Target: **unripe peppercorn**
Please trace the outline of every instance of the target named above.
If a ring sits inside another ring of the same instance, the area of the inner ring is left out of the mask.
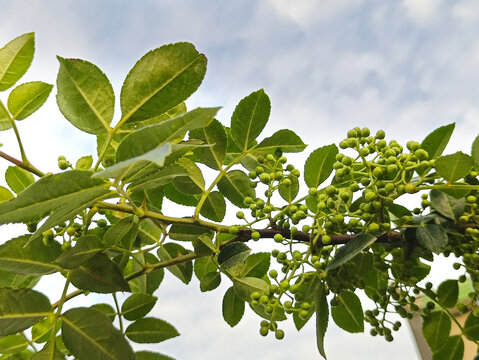
[[[384,139],[386,134],[385,133],[383,130],[378,130],[376,133],[376,138],[379,139]]]
[[[284,237],[280,234],[278,233],[274,235],[274,241],[279,243],[283,241],[284,239]]]
[[[268,184],[270,181],[270,175],[267,173],[261,173],[259,178],[262,183],[264,184]]]
[[[70,165],[70,163],[68,161],[64,160],[59,160],[58,163],[58,167],[62,170],[67,170]]]
[[[239,232],[239,228],[236,226],[230,226],[228,230],[228,232],[232,235],[237,235]]]
[[[411,183],[407,183],[404,187],[404,191],[407,193],[415,193],[416,191],[416,187],[415,185]]]

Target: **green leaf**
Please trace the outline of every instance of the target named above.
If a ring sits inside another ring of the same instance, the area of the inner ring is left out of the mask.
[[[94,256],[98,253],[104,250],[105,248],[101,241],[97,236],[93,235],[85,235],[80,237],[77,241],[75,246],[64,251],[54,262],[58,264],[63,268],[68,269],[72,269],[77,267],[83,264]]]
[[[442,282],[439,286],[437,290],[437,298],[439,303],[447,308],[451,308],[455,306],[458,299],[459,289],[457,280],[451,280],[447,280]]]
[[[93,164],[93,159],[91,155],[87,155],[89,156],[84,156],[78,159],[76,163],[75,168],[77,170],[90,170]]]
[[[70,219],[85,209],[98,202],[116,195],[116,192],[110,190],[105,187],[94,187],[83,191],[79,191],[75,196],[67,196],[72,200],[68,203],[66,203],[52,211],[49,217],[35,232],[31,237],[30,241],[39,238],[43,232]],[[35,187],[34,183],[31,187]]]
[[[469,172],[474,164],[473,159],[469,156],[460,151],[450,155],[442,156],[436,159],[435,163],[435,167],[439,175],[440,175],[446,180],[450,183],[454,182],[465,177]]]
[[[222,194],[218,191],[214,191],[209,193],[201,209],[200,214],[206,218],[216,222],[220,222],[224,219],[226,212],[226,203]]]
[[[114,178],[117,180],[121,180],[131,172],[136,172],[150,162],[154,163],[160,167],[162,167],[166,158],[171,152],[171,143],[166,143],[161,146],[136,157],[123,161],[121,161],[100,171],[93,174],[91,178],[99,178],[103,179]]]
[[[163,46],[149,52],[140,59],[131,70],[126,78],[121,91],[121,100],[122,118],[131,121],[145,120],[164,113],[173,108],[188,98],[200,86],[206,71],[206,56],[198,53],[192,44],[183,42]]]
[[[18,37],[11,41],[2,48],[0,50],[0,91],[4,91],[12,86],[23,76],[30,66],[34,53],[34,33],[27,33]]]
[[[472,157],[476,166],[479,166],[479,136],[477,136],[474,141],[472,145],[471,154]]]
[[[39,281],[41,276],[31,276],[18,274],[8,271],[0,269],[0,288],[4,287],[21,288],[33,288]]]
[[[457,335],[455,336],[450,336],[442,347],[439,351],[433,354],[432,360],[452,360],[463,359],[464,353],[464,342],[461,335]]]
[[[55,344],[53,347],[50,343],[46,343],[42,350],[35,354],[31,359],[32,360],[65,360],[65,355],[62,354]]]
[[[157,169],[147,173],[140,171],[134,175],[131,179],[126,179],[123,181],[131,181],[129,188],[131,191],[148,190],[157,188],[157,187],[166,185],[164,189],[165,196],[172,201],[185,205],[196,206],[198,200],[193,196],[189,196],[180,192],[173,186],[172,182],[176,177],[188,175],[187,171],[182,167],[176,164],[161,169],[157,167]],[[190,205],[190,202],[194,202],[195,205]]]
[[[98,310],[86,308],[74,308],[69,310],[62,315],[62,334],[63,340],[67,348],[76,358],[83,359],[108,360],[135,360],[135,356],[128,342],[120,331],[114,328],[109,318]]]
[[[290,184],[286,185],[282,182],[279,183],[278,189],[281,197],[286,201],[290,203],[294,200],[297,195],[299,191],[299,182],[297,177],[293,176],[289,176],[288,179],[290,180]]]
[[[65,59],[57,56],[60,63],[59,72],[57,78],[57,103],[60,110],[67,120],[81,130],[91,134],[109,133],[111,131],[110,124],[113,118],[115,98],[111,84],[105,74],[95,65],[87,61],[78,59]]]
[[[160,268],[141,276],[129,281],[129,283],[132,289],[132,292],[139,293],[144,293],[153,294],[157,290],[161,283],[164,277],[164,269]],[[153,265],[159,263],[160,261],[157,257],[150,253],[142,255],[137,254],[132,257],[134,258],[128,263],[132,265],[130,273],[125,270],[125,275],[128,275],[136,271],[138,271],[145,265]]]
[[[269,269],[270,265],[270,261],[271,253],[262,252],[261,253],[257,253],[249,255],[245,260],[245,264],[242,270],[242,277],[254,277],[261,278],[266,275]]]
[[[264,294],[268,293],[269,289],[269,285],[264,280],[252,277],[246,277],[242,278],[237,278],[233,279],[233,284],[234,290],[238,297],[247,302],[251,302],[251,294],[254,292],[259,292],[260,294]]]
[[[138,236],[140,239],[142,244],[149,245],[155,244],[159,240],[163,234],[163,226],[151,219],[144,219],[139,223],[138,232]]]
[[[162,247],[158,248],[157,253],[159,258],[163,261],[167,261],[175,258],[179,256],[186,255],[191,252],[180,245],[175,243],[165,243]],[[187,285],[191,280],[193,269],[192,262],[188,260],[188,262],[176,265],[168,266],[167,268],[172,274],[178,278]]]
[[[9,187],[17,194],[18,194],[30,185],[35,182],[33,175],[29,172],[17,166],[9,166],[5,173],[5,179]]]
[[[181,158],[177,161],[177,165],[178,165],[184,168],[187,172],[189,176],[181,177],[175,177],[173,181],[174,186],[181,192],[187,194],[193,195],[203,193],[205,185],[205,181],[202,173],[198,166],[191,160],[187,158]]]
[[[247,197],[255,198],[256,196],[255,190],[250,186],[251,182],[250,178],[245,173],[240,170],[234,170],[225,174],[220,180],[217,185],[219,190],[231,203],[240,208],[244,208],[248,207],[244,203],[244,198]]]
[[[46,247],[40,238],[33,241],[29,242],[29,235],[24,235],[5,242],[0,247],[0,269],[9,271],[20,274],[31,275],[40,275],[49,274],[61,270],[60,266],[53,263],[57,257],[61,254],[61,246],[58,242],[54,241]]]
[[[451,123],[451,124],[439,127],[432,132],[422,141],[421,148],[427,151],[429,155],[429,159],[434,159],[440,156],[443,152],[448,143],[453,132],[455,127],[455,123]]]
[[[47,342],[50,338],[52,330],[53,325],[56,320],[53,316],[49,316],[38,322],[33,326],[31,330],[32,336],[32,341],[36,343],[40,343]]]
[[[323,283],[318,286],[318,287],[315,293],[315,301],[314,301],[316,309],[316,340],[318,351],[326,360],[326,356],[324,346],[324,339],[328,324],[329,314],[329,305],[326,296],[326,289]]]
[[[189,134],[189,139],[199,139],[203,140],[208,144],[213,145],[208,147],[199,147],[194,150],[194,152],[199,161],[216,170],[220,170],[224,162],[227,145],[227,136],[223,126],[219,121],[215,119],[211,122],[209,126],[204,128],[192,130]]]
[[[110,227],[106,232],[103,237],[103,241],[104,243],[112,246],[121,244],[123,239],[127,236],[134,226],[138,224],[138,218],[134,216],[128,216],[121,219]]]
[[[203,257],[195,260],[194,265],[194,272],[199,281],[208,273],[217,270],[217,268],[211,257]]]
[[[241,242],[233,242],[223,247],[218,255],[218,263],[223,270],[230,268],[239,263],[245,260],[248,256],[251,250],[247,245]]]
[[[46,216],[52,211],[65,205],[70,205],[84,202],[84,197],[93,193],[99,196],[103,195],[106,196],[110,191],[107,184],[103,180],[91,178],[91,172],[87,171],[72,170],[48,176],[43,177],[23,191],[18,197],[10,201],[0,204],[0,224],[23,222],[26,223],[36,221]]]
[[[174,360],[174,359],[170,357],[159,353],[155,353],[147,351],[139,351],[137,352],[136,353],[136,360]]]
[[[220,272],[216,271],[215,271],[207,273],[201,280],[200,283],[200,290],[203,292],[211,291],[215,289],[220,285],[221,281],[221,276]]]
[[[447,234],[445,230],[441,225],[433,224],[426,224],[423,226],[421,226],[416,229],[416,237],[420,245],[426,249],[439,254],[443,248],[447,245],[448,241]]]
[[[233,287],[230,287],[226,292],[223,298],[222,307],[222,312],[224,320],[232,327],[238,324],[242,318],[245,310],[245,302],[240,298],[236,294]]]
[[[143,154],[158,147],[167,142],[175,140],[181,135],[188,131],[198,128],[202,128],[209,125],[220,108],[198,108],[191,111],[153,125],[147,126],[139,129],[131,133],[125,137],[118,147],[116,154],[116,160],[117,162],[129,159]]]
[[[471,312],[468,316],[464,325],[464,333],[468,339],[472,340],[473,341],[478,341],[479,339],[479,317],[476,316]]]
[[[241,150],[246,150],[262,131],[268,121],[271,109],[271,105],[269,97],[266,94],[263,89],[261,89],[243,98],[236,107],[232,116],[231,125],[231,134],[234,141]]]
[[[270,137],[266,138],[257,145],[251,152],[255,154],[261,154],[274,153],[278,149],[286,153],[300,152],[304,150],[307,145],[303,143],[299,136],[292,131],[288,129],[283,129],[276,132]]]
[[[130,321],[136,320],[147,315],[154,306],[156,304],[157,298],[151,294],[143,293],[136,293],[127,298],[122,305],[121,312],[124,318]]]
[[[359,233],[355,238],[344,245],[337,250],[335,255],[332,261],[327,266],[326,270],[330,270],[335,268],[345,263],[354,257],[366,248],[368,247],[376,241],[377,237],[370,234],[364,233]]]
[[[464,198],[456,199],[450,196],[439,190],[433,189],[430,193],[431,204],[433,208],[437,210],[440,214],[452,220],[457,220],[462,214],[465,208],[466,203]]]
[[[170,228],[168,232],[169,237],[173,240],[184,241],[192,241],[196,240],[203,234],[210,234],[212,230],[199,226],[193,225],[177,224],[173,224]]]
[[[361,303],[357,295],[349,291],[345,291],[337,295],[338,305],[331,307],[331,314],[333,319],[338,326],[347,331],[352,333],[363,332],[364,330],[364,316],[362,308]]]
[[[11,128],[12,127],[12,123],[10,119],[10,115],[7,110],[3,107],[0,107],[0,131],[6,130]]]
[[[311,153],[306,161],[304,169],[304,178],[306,183],[308,187],[316,188],[328,178],[333,170],[333,165],[335,161],[335,157],[338,153],[338,149],[335,144],[331,144],[317,149]]]
[[[11,91],[8,100],[8,107],[13,119],[22,120],[30,116],[44,104],[48,97],[53,87],[53,85],[38,81],[22,84]]]
[[[208,248],[210,252],[208,253],[217,252],[217,249],[215,244],[213,243],[211,234],[203,234],[201,235],[200,235],[196,241],[197,241],[201,243]],[[193,245],[195,246],[195,241],[193,241]]]
[[[160,319],[154,318],[142,318],[137,320],[126,328],[125,334],[129,339],[137,343],[158,343],[163,341],[180,335],[176,329],[172,325],[165,321]]]
[[[121,272],[117,265],[113,262],[104,253],[98,253],[84,263],[84,264],[77,268],[73,269],[71,280],[72,284],[79,289],[102,293],[109,293],[119,291],[130,291],[130,288],[127,282],[125,281]]]
[[[41,293],[30,289],[22,289],[0,288],[0,336],[4,336],[11,335],[28,328],[43,318],[52,314],[52,307],[47,297]]]
[[[101,312],[105,315],[113,322],[116,316],[116,311],[111,305],[104,303],[98,303],[91,306],[89,307],[96,310],[97,310]]]
[[[431,349],[433,353],[439,350],[444,344],[448,339],[451,328],[451,321],[448,315],[443,311],[433,311],[430,316],[424,318],[422,328],[423,335]]]
[[[7,201],[14,198],[14,195],[6,188],[2,186],[0,186],[0,203]]]
[[[18,335],[11,335],[4,337],[0,338],[0,354],[7,354],[9,353],[14,354],[26,349],[28,347],[28,343],[24,336]]]

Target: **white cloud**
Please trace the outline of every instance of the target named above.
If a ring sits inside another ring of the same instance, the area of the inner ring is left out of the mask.
[[[476,22],[479,16],[479,3],[475,0],[464,0],[455,3],[452,10],[452,14],[459,20],[466,23]]]
[[[427,23],[434,18],[437,14],[441,6],[441,0],[404,0],[403,5],[406,9],[409,16],[412,20],[418,24],[423,25]]]
[[[281,16],[291,20],[299,26],[299,27],[304,28],[317,21],[326,21],[330,20],[342,12],[353,9],[363,3],[363,0],[345,0],[341,1],[321,0],[297,0],[293,1],[289,0],[268,0],[268,5]]]

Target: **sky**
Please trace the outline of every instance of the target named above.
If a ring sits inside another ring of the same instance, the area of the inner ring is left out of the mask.
[[[40,80],[54,84],[59,66],[55,56],[82,58],[94,63],[106,73],[118,95],[125,76],[138,59],[148,51],[167,43],[190,41],[208,58],[208,69],[201,87],[187,102],[188,108],[222,106],[217,118],[227,126],[235,106],[241,98],[263,87],[273,103],[271,118],[262,135],[267,136],[282,128],[292,129],[309,145],[304,154],[324,145],[339,142],[350,128],[367,126],[373,131],[380,129],[403,144],[410,140],[420,141],[435,128],[455,121],[456,129],[446,153],[460,150],[469,153],[472,142],[479,132],[479,71],[479,21],[479,2],[472,0],[404,0],[400,1],[358,0],[248,0],[228,1],[170,0],[102,0],[2,0],[2,20],[0,24],[0,43],[4,44],[19,35],[33,30],[36,34],[36,53],[32,68],[20,82]],[[286,326],[286,337],[282,342],[258,336],[259,320],[249,315],[233,330],[221,319],[221,296],[229,285],[225,282],[214,293],[200,294],[197,284],[185,287],[170,276],[160,288],[154,314],[176,325],[182,336],[165,342],[154,348],[178,359],[243,359],[257,357],[264,359],[318,359],[312,323],[297,334],[292,326]],[[57,155],[64,155],[72,161],[87,153],[95,154],[95,139],[78,131],[57,110],[53,93],[46,105],[32,117],[18,124],[30,160],[43,171],[56,171]],[[326,338],[328,359],[419,359],[407,327],[403,327],[392,344],[365,334],[347,334],[331,325]],[[13,132],[1,132],[0,137],[4,152],[19,156]],[[4,235],[24,230],[17,227],[11,227],[0,234],[0,242],[8,239]]]

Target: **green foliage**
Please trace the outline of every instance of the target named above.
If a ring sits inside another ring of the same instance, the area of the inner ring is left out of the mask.
[[[56,85],[58,108],[73,126],[96,137],[96,154],[81,156],[75,163],[58,156],[59,173],[43,173],[28,160],[16,124],[27,117],[37,116],[52,90],[52,85],[37,81],[14,86],[29,68],[34,53],[34,36],[30,33],[16,38],[0,50],[0,91],[11,89],[6,107],[0,100],[0,131],[13,128],[19,143],[21,160],[0,151],[0,156],[13,164],[5,172],[6,186],[0,186],[0,224],[25,223],[26,234],[0,243],[0,355],[4,358],[38,359],[172,359],[164,354],[133,350],[131,343],[158,343],[180,335],[172,324],[151,316],[157,300],[156,293],[166,273],[189,285],[195,273],[201,292],[216,290],[224,280],[231,284],[223,297],[222,314],[228,326],[236,326],[248,310],[260,317],[260,335],[274,334],[278,341],[286,337],[280,323],[291,318],[298,331],[315,317],[317,350],[326,359],[327,329],[330,318],[341,328],[352,333],[365,331],[391,342],[402,323],[390,320],[392,312],[407,320],[422,315],[424,336],[436,359],[462,359],[464,352],[464,337],[450,334],[454,308],[461,313],[470,312],[464,325],[457,324],[461,334],[479,344],[479,272],[479,173],[479,135],[474,141],[470,155],[460,152],[442,155],[454,131],[454,123],[437,128],[420,143],[410,140],[404,147],[380,130],[374,134],[367,128],[351,128],[341,142],[312,149],[303,166],[289,163],[285,154],[303,151],[307,147],[295,132],[285,129],[260,137],[270,117],[271,103],[263,88],[241,99],[228,125],[214,119],[220,107],[186,109],[185,101],[200,85],[206,72],[206,58],[189,43],[169,44],[149,52],[136,63],[125,79],[120,94],[121,116],[114,120],[115,93],[106,75],[95,65],[84,60],[57,58],[61,62]],[[434,253],[459,258],[453,266],[461,275],[442,282],[435,290],[430,282],[422,285],[434,264]],[[48,294],[55,302],[33,289],[42,276],[54,273],[66,283],[61,294]],[[68,306],[71,299],[93,291],[101,300],[90,308]],[[257,253],[249,241],[270,241],[271,251]],[[185,207],[180,216],[173,214],[166,200]],[[467,298],[461,295],[460,284],[466,281],[472,284]],[[226,221],[229,212],[236,213],[237,222]],[[403,198],[418,206],[404,207]],[[308,189],[302,189],[301,174]],[[115,306],[105,303],[110,296]],[[116,293],[129,293],[125,299]]]

